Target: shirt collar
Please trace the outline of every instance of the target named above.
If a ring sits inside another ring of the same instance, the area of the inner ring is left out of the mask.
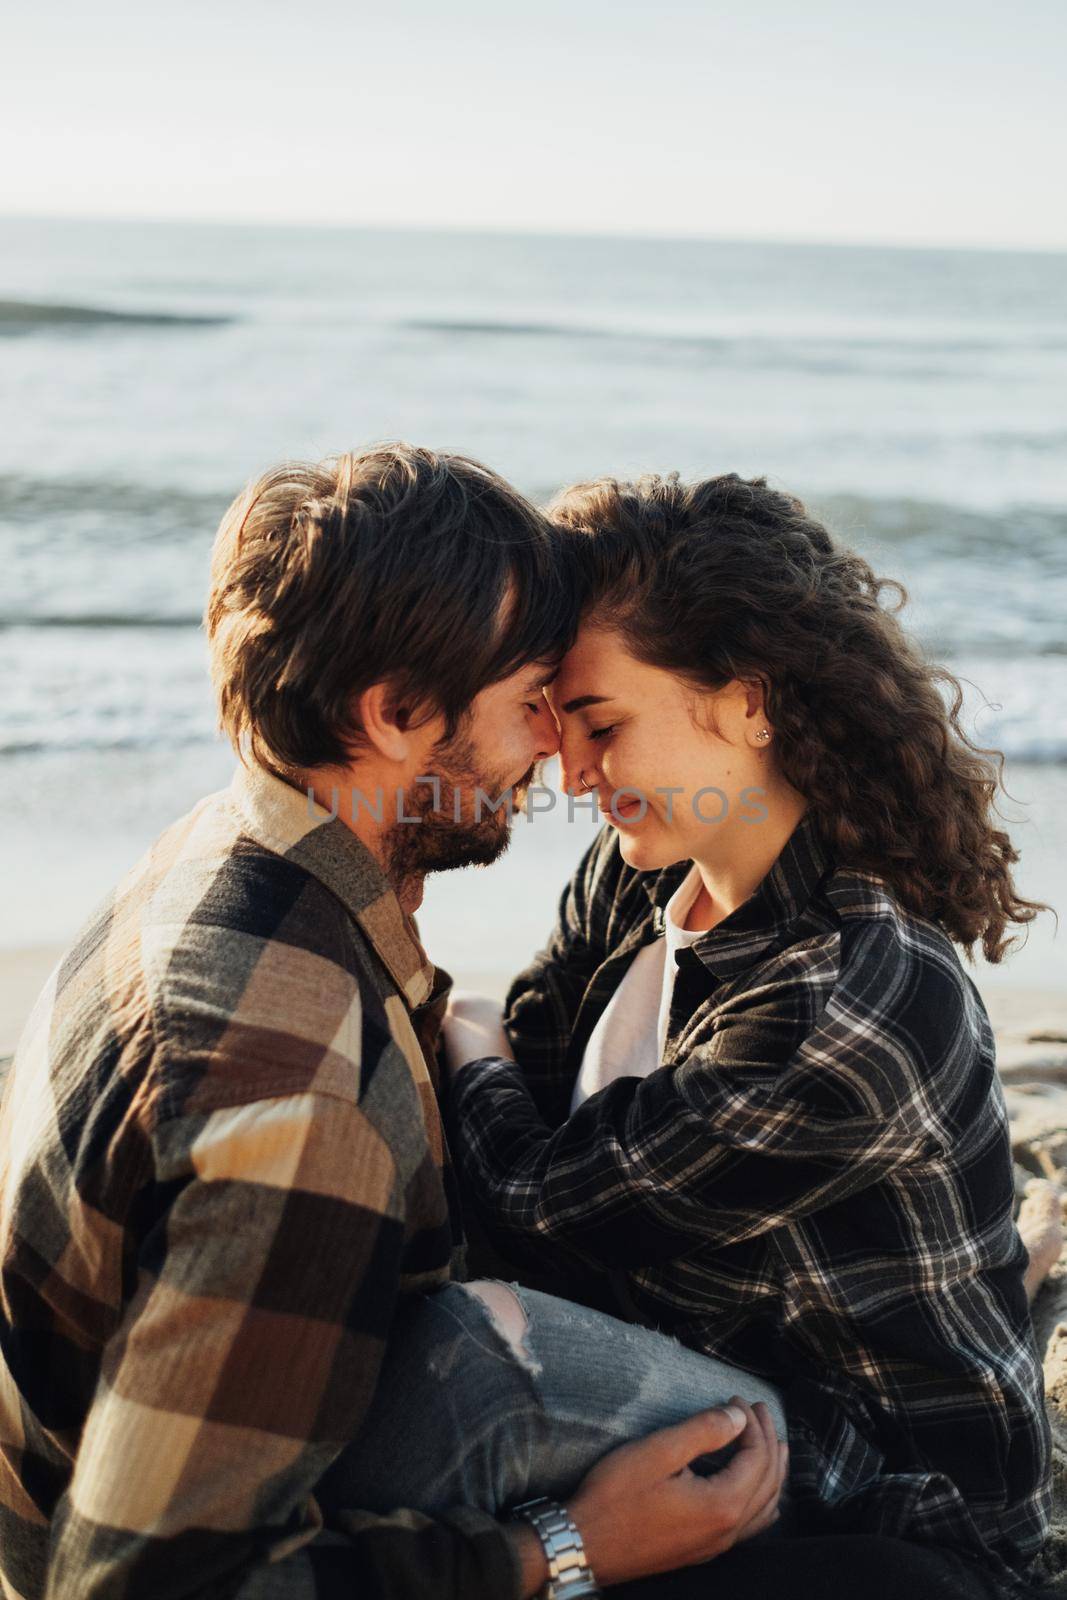
[[[421,1004],[432,994],[435,970],[419,940],[412,917],[404,912],[378,861],[346,824],[299,790],[250,761],[237,767],[227,795],[251,838],[311,874],[339,899],[359,925],[390,974],[410,1008]]]
[[[833,865],[830,851],[821,836],[813,812],[806,811],[766,875],[748,899],[689,948],[717,978],[733,976],[756,962],[772,945],[782,949],[788,943],[790,930],[810,901],[819,884]],[[664,930],[664,907],[690,870],[690,863],[684,861],[647,878],[645,885],[653,904],[656,931]]]

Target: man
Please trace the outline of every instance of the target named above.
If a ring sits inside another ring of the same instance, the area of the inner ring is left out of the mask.
[[[172,825],[97,910],[42,992],[16,1056],[0,1119],[0,1589],[9,1600],[97,1597],[433,1596],[438,1600],[504,1600],[536,1592],[549,1573],[540,1535],[467,1505],[424,1514],[350,1510],[327,1526],[314,1489],[361,1430],[398,1306],[459,1272],[463,1242],[436,1097],[434,1043],[449,981],[425,957],[412,920],[427,871],[493,860],[507,844],[508,814],[479,796],[521,798],[538,761],[555,752],[558,734],[541,691],[574,630],[573,605],[547,523],[507,485],[474,462],[399,445],[268,473],[226,513],[215,547],[206,622],[220,719],[243,759],[233,783]],[[782,1470],[747,1406],[737,1466],[708,1481],[680,1469],[738,1434],[725,1412],[707,1414],[609,1456],[581,1487],[581,1529],[590,1559],[613,1581],[712,1555],[772,1517]]]

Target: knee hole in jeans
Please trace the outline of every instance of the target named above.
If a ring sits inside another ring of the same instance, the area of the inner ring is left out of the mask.
[[[538,1366],[527,1345],[528,1320],[526,1311],[519,1297],[511,1287],[497,1280],[477,1280],[457,1286],[483,1304],[496,1331],[505,1341],[515,1358],[527,1369],[533,1371]]]

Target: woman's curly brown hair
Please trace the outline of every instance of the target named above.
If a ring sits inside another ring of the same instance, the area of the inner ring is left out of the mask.
[[[1010,869],[1020,858],[1007,833],[992,821],[1005,757],[975,745],[961,728],[962,687],[948,670],[927,660],[894,615],[908,600],[902,584],[876,576],[862,556],[841,547],[794,497],[731,473],[688,485],[673,474],[623,482],[608,478],[569,488],[548,509],[555,523],[573,532],[584,620],[617,629],[638,659],[678,674],[702,690],[716,690],[733,680],[760,681],[781,772],[807,800],[837,861],[880,876],[908,910],[937,922],[970,954],[978,940],[987,959],[996,964],[1018,941],[1004,936],[1007,923],[1027,924],[1049,906],[1018,896]],[[880,602],[886,588],[899,595],[892,607]]]

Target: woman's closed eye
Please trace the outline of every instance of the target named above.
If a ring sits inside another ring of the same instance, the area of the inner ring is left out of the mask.
[[[592,740],[598,740],[607,738],[616,731],[617,725],[608,725],[602,728],[589,730],[588,737]]]

